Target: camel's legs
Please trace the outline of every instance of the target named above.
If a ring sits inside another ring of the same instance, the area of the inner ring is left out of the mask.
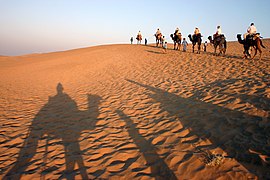
[[[252,58],[253,60],[256,55],[257,53],[257,48],[255,46],[254,50],[255,48],[255,52]]]
[[[259,47],[258,46],[258,50],[260,54],[259,56],[259,60],[261,60],[262,52],[261,48]]]

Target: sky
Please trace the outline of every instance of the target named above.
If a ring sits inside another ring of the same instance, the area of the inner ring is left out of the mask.
[[[199,28],[205,41],[208,36],[215,33],[217,25],[221,26],[222,32],[226,37],[228,41],[236,41],[236,35],[245,33],[251,22],[254,22],[258,32],[265,38],[270,38],[270,0],[228,0],[224,1],[204,0],[194,0],[190,1],[184,0],[123,0],[0,0],[0,55],[6,55],[11,56],[27,54],[61,51],[99,45],[110,44],[118,44],[129,43],[132,36],[135,38],[138,31],[141,31],[143,38],[147,38],[149,43],[155,42],[154,35],[158,27],[169,43],[173,43],[169,36],[178,27],[185,38],[194,32],[195,27]]]

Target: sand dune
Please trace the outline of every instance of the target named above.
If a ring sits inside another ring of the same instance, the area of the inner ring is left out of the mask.
[[[209,46],[207,51],[200,54],[193,54],[189,45],[188,52],[173,51],[171,43],[165,55],[160,47],[137,45],[107,45],[60,52],[9,57],[0,57],[0,125],[0,179],[147,179],[270,179],[270,152],[270,40],[263,40],[265,47],[261,61],[257,57],[253,60],[242,59],[243,46],[236,42],[229,42],[226,56],[213,56],[213,47]]]

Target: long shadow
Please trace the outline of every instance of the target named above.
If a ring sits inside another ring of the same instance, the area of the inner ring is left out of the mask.
[[[152,48],[157,50],[158,49],[162,50],[164,48],[162,46],[158,46],[158,47],[154,45],[155,46],[151,45],[146,46],[149,47],[148,49]],[[170,51],[177,51],[175,52],[179,51],[177,52],[182,52],[182,50],[175,50],[172,48],[168,47],[167,50]],[[146,50],[146,51],[151,53],[155,53],[159,54],[159,52],[158,51],[150,50]]]
[[[269,159],[270,153],[269,138],[270,137],[269,128],[263,126],[259,124],[262,122],[262,118],[257,116],[252,116],[239,111],[232,110],[201,101],[197,98],[196,93],[192,97],[186,98],[168,92],[158,88],[136,82],[128,79],[127,81],[147,89],[146,94],[151,98],[160,103],[162,111],[166,111],[172,116],[177,116],[184,127],[184,129],[189,128],[191,132],[199,137],[198,141],[205,138],[210,140],[214,148],[219,147],[223,149],[228,155],[227,157],[234,158],[252,173],[263,179],[266,178],[270,178],[269,169],[270,162]],[[265,155],[268,159],[261,159],[259,155]],[[269,127],[269,117],[268,119],[268,127]],[[223,84],[221,82],[216,84]],[[202,87],[201,91],[203,91]]]
[[[156,179],[165,179],[172,180],[177,179],[175,175],[170,169],[167,165],[162,158],[160,158],[156,151],[155,147],[140,134],[136,126],[130,118],[120,110],[116,110],[117,113],[120,117],[122,119],[126,122],[127,128],[130,136],[134,141],[137,146],[144,157],[146,161],[148,166],[150,166],[151,170],[151,174],[150,176],[155,178]]]
[[[252,106],[257,107],[255,108],[269,112],[270,112],[270,99],[265,96],[256,95],[256,94],[252,95],[248,95],[248,93],[244,94],[245,93],[239,93],[231,91],[229,94],[227,90],[231,87],[238,88],[235,84],[239,82],[244,82],[248,87],[250,89],[254,88],[256,85],[260,85],[261,81],[267,83],[268,87],[270,84],[269,77],[267,77],[268,74],[264,75],[266,76],[261,77],[260,81],[252,78],[231,79],[229,79],[221,81],[214,82],[206,86],[201,90],[194,92],[194,96],[198,99],[204,98],[204,93],[212,91],[210,92],[213,94],[225,95],[229,97],[233,97],[234,99],[238,98],[239,99],[243,102],[252,104]],[[257,89],[260,91],[264,91],[262,88],[261,90]]]
[[[74,179],[77,172],[75,170],[75,164],[77,163],[82,179],[88,179],[88,177],[84,163],[80,146],[78,140],[82,130],[93,130],[97,121],[97,117],[99,114],[98,108],[101,98],[96,95],[88,95],[88,110],[84,111],[79,111],[75,101],[67,94],[63,92],[63,87],[61,83],[58,83],[57,87],[57,94],[54,96],[49,98],[48,102],[42,107],[33,120],[31,126],[28,131],[28,135],[24,142],[23,146],[20,151],[17,160],[12,168],[8,172],[3,179],[20,179],[22,175],[29,172],[25,172],[26,168],[32,163],[31,160],[37,152],[38,144],[39,140],[46,139],[45,153],[43,159],[43,163],[46,165],[48,151],[48,147],[50,144],[50,140],[57,139],[63,140],[60,142],[64,147],[66,170],[59,178]],[[57,168],[50,167],[42,171],[41,174],[46,175],[47,172]]]
[[[148,50],[145,51],[156,54],[164,54],[164,53],[156,51]]]

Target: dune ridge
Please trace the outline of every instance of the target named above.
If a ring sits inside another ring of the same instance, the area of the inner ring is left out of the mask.
[[[206,53],[197,54],[191,53],[191,45],[188,46],[188,52],[173,51],[171,43],[165,55],[160,47],[137,45],[110,45],[93,47],[61,52],[10,57],[0,57],[0,125],[0,179],[27,179],[39,178],[46,179],[266,179],[270,178],[269,167],[270,159],[270,53],[268,49],[263,49],[262,60],[258,60],[258,55],[254,60],[242,59],[243,46],[236,42],[229,42],[226,56],[213,56],[213,47],[209,46]],[[270,48],[270,40],[263,40],[265,47]],[[214,164],[218,157],[222,157],[219,165]]]

